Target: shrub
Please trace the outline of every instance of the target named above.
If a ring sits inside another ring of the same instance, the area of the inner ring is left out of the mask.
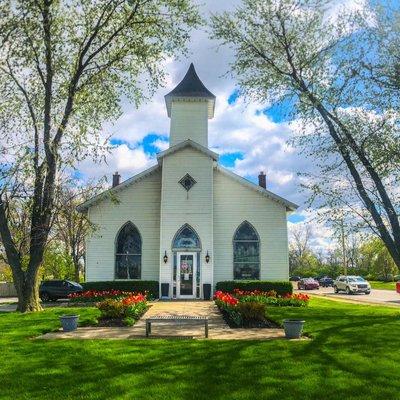
[[[125,318],[126,314],[126,307],[121,301],[113,299],[107,299],[102,301],[97,304],[97,308],[100,310],[102,319],[109,318]]]
[[[92,290],[99,291],[107,291],[114,290],[134,292],[147,292],[150,298],[159,298],[159,281],[142,281],[106,281],[90,282],[86,282],[82,283],[83,289],[86,291]]]
[[[86,303],[87,302],[97,302],[102,301],[107,299],[111,299],[120,300],[131,296],[136,294],[130,291],[110,290],[103,291],[91,290],[81,292],[69,294],[68,296],[72,302]],[[148,293],[145,293],[146,298]]]
[[[250,323],[254,321],[261,321],[265,320],[266,309],[266,305],[264,303],[256,302],[238,302],[237,309],[241,316],[244,323],[246,324]]]
[[[231,293],[233,293],[235,289],[239,289],[245,291],[253,291],[257,290],[263,292],[275,291],[279,295],[291,294],[293,292],[293,288],[291,282],[287,281],[260,281],[256,280],[248,281],[243,281],[221,281],[216,284],[216,290]]]
[[[293,307],[307,306],[309,301],[309,295],[301,293],[291,294],[287,294],[283,296],[279,296],[275,291],[264,292],[256,291],[246,291],[235,289],[233,292],[234,297],[238,299],[241,302],[258,302],[269,305],[278,306],[295,306]]]
[[[97,303],[97,307],[101,313],[100,319],[132,319],[137,320],[145,312],[147,308],[147,304],[145,295],[138,293],[140,294],[133,294],[127,297],[121,299],[111,298],[106,299]]]

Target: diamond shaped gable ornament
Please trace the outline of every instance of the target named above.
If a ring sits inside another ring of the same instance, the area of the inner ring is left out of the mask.
[[[195,179],[188,174],[186,174],[179,182],[186,191],[189,192],[189,191],[196,183]]]

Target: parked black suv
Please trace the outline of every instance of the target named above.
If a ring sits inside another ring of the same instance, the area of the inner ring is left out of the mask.
[[[328,277],[324,277],[319,279],[320,286],[325,287],[329,287],[333,286],[334,282],[334,280],[332,278]]]
[[[55,301],[62,298],[68,298],[68,294],[80,292],[84,289],[81,285],[75,282],[66,280],[50,280],[48,281],[44,281],[40,284],[39,291],[39,295],[42,301],[46,302],[47,301]]]

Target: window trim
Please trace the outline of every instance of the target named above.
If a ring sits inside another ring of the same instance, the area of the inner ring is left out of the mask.
[[[142,269],[143,241],[142,236],[139,229],[138,228],[133,222],[129,220],[122,225],[117,232],[115,236],[114,243],[114,281],[134,281],[134,280],[138,281],[142,280]],[[124,227],[128,225],[132,225],[134,229],[136,229],[140,239],[140,245],[141,253],[139,254],[130,254],[128,255],[135,256],[140,256],[140,277],[138,278],[118,278],[117,275],[116,271],[117,263],[117,255],[127,255],[124,253],[117,253],[118,239],[121,232],[124,228]]]
[[[197,252],[201,252],[202,248],[202,245],[200,237],[197,232],[190,224],[187,223],[182,226],[178,230],[175,234],[172,241],[171,246],[172,251],[177,252],[175,251],[184,252],[189,252],[193,251]],[[177,238],[180,234],[185,228],[188,228],[193,231],[196,236],[197,236],[199,244],[199,247],[175,247],[174,245]]]
[[[242,243],[251,243],[258,242],[258,248],[259,252],[258,257],[258,278],[253,280],[261,280],[261,243],[260,236],[256,228],[247,220],[242,221],[239,225],[234,232],[232,240],[232,276],[233,280],[247,280],[245,279],[235,279],[235,264],[255,264],[255,262],[235,262],[235,242]],[[235,237],[238,231],[244,224],[248,224],[253,230],[257,236],[257,240],[245,239],[241,239],[235,240]]]

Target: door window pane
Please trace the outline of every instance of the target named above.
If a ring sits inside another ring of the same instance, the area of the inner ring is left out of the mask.
[[[181,255],[180,258],[180,295],[193,295],[193,255]]]

